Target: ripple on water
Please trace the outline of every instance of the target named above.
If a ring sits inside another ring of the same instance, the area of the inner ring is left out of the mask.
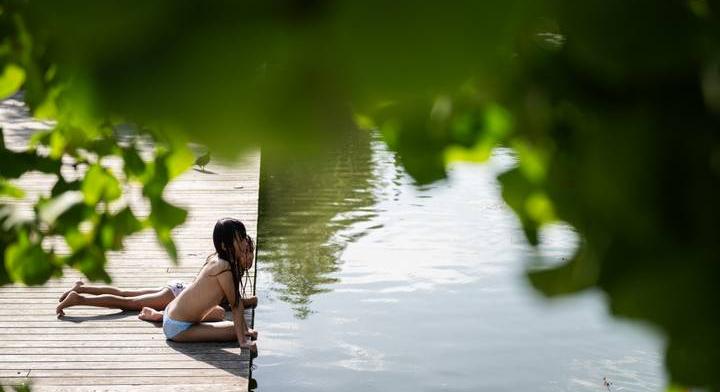
[[[263,334],[259,344],[261,351],[254,374],[260,390],[345,391],[487,390],[602,391],[602,377],[608,377],[619,390],[641,391],[661,390],[665,380],[660,356],[662,341],[650,332],[610,319],[601,295],[592,292],[553,302],[542,299],[529,287],[523,273],[528,260],[545,265],[556,264],[571,256],[577,246],[577,235],[567,226],[555,225],[541,232],[539,249],[529,249],[517,219],[502,202],[496,176],[516,165],[512,150],[498,148],[486,165],[461,163],[450,165],[448,180],[420,187],[399,166],[396,158],[375,135],[355,135],[338,151],[321,154],[315,161],[274,162],[263,153],[258,287],[271,297],[256,310],[256,324]]]

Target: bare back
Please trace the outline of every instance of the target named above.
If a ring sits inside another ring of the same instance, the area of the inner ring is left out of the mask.
[[[227,296],[228,279],[229,281],[229,287],[233,287],[232,276],[229,263],[221,259],[213,258],[205,264],[194,281],[173,300],[166,308],[167,315],[172,319],[193,322],[200,322],[204,316],[214,307],[219,304],[223,297]],[[234,297],[234,292],[231,293],[232,297]],[[228,298],[231,301],[235,298]]]

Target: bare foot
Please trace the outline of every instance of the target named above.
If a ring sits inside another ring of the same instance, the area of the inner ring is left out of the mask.
[[[252,340],[256,340],[258,336],[258,332],[256,330],[252,329],[248,329],[248,330],[245,334],[245,336],[249,337]]]
[[[162,321],[163,317],[163,312],[158,311],[154,309],[147,307],[143,307],[138,317],[139,319],[144,321],[155,322]]]
[[[69,293],[73,291],[78,292],[78,288],[84,284],[82,281],[76,281],[74,287],[68,290],[59,298],[59,302],[61,302],[67,297]]]
[[[82,297],[74,291],[70,291],[66,296],[64,300],[57,306],[56,311],[57,317],[60,318],[65,315],[63,309],[72,306],[79,304],[79,301]]]

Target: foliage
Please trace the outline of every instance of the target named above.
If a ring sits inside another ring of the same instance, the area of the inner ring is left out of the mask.
[[[13,386],[12,389],[15,392],[30,392],[31,390],[30,386],[27,384],[19,384]],[[4,392],[5,390],[1,384],[0,387],[0,392]]]
[[[719,118],[720,106],[720,5],[712,0],[656,1],[464,0],[441,3],[402,1],[352,1],[184,2],[71,2],[5,0],[0,5],[0,92],[7,95],[24,86],[24,99],[37,117],[57,119],[57,126],[37,141],[50,153],[0,151],[0,191],[16,198],[23,194],[8,181],[32,169],[59,176],[52,198],[37,204],[34,222],[15,222],[3,211],[0,247],[9,271],[0,269],[0,280],[27,279],[39,283],[68,263],[94,278],[103,277],[102,255],[139,227],[131,211],[116,213],[110,208],[122,179],[97,165],[104,155],[123,157],[125,175],[141,183],[154,211],[142,225],[152,225],[172,255],[170,230],[184,219],[183,213],[162,200],[163,186],[193,160],[184,146],[189,138],[227,155],[248,144],[307,150],[336,137],[334,130],[347,128],[352,119],[365,126],[377,126],[419,183],[442,178],[445,164],[454,158],[482,160],[496,143],[508,144],[519,153],[519,167],[501,176],[504,197],[517,214],[530,242],[536,243],[539,230],[546,223],[560,219],[574,225],[584,240],[573,260],[556,268],[538,266],[529,273],[530,282],[551,297],[597,286],[607,294],[613,314],[644,320],[662,329],[668,336],[667,363],[673,382],[720,390],[720,308],[714,288],[720,277],[718,211],[720,168]],[[163,145],[147,163],[140,159],[135,144],[121,144],[116,124],[132,123]],[[44,237],[62,234],[74,253],[67,259],[38,247]],[[93,185],[63,179],[64,154],[92,175]],[[30,255],[43,268],[29,267],[20,258]],[[85,221],[92,223],[90,232],[77,229]]]

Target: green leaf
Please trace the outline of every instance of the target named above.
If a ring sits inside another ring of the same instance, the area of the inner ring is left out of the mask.
[[[56,159],[60,159],[63,155],[68,144],[68,142],[64,135],[60,131],[56,129],[50,135],[49,141],[50,151],[50,157]]]
[[[38,203],[38,215],[41,220],[52,226],[58,218],[76,205],[83,203],[84,197],[82,192],[78,191],[67,191],[54,198],[45,200]]]
[[[58,269],[57,265],[53,261],[54,255],[51,253],[46,253],[39,244],[32,242],[27,238],[27,234],[23,232],[19,237],[18,241],[7,248],[5,252],[5,267],[12,281],[18,282],[22,282],[28,285],[37,285],[45,283]]]
[[[174,242],[172,241],[171,234],[172,229],[184,223],[187,217],[187,211],[168,203],[161,198],[151,199],[151,211],[149,220],[156,232],[157,237],[159,241],[164,247],[173,261],[177,263],[177,251]]]
[[[64,230],[64,236],[65,240],[68,245],[73,251],[77,251],[81,249],[86,246],[90,242],[91,238],[89,234],[81,232],[76,225],[68,227]]]
[[[163,247],[166,251],[173,262],[177,264],[178,261],[177,250],[176,246],[171,236],[171,232],[168,230],[163,228],[163,229],[156,230],[156,233],[158,240]]]
[[[1,246],[0,247],[0,286],[7,284],[11,282],[10,277],[6,268],[5,263],[5,248]]]
[[[101,280],[108,283],[112,280],[104,268],[107,261],[104,250],[91,243],[86,246],[73,253],[66,261],[66,264],[72,266],[80,271],[89,279],[93,281]]]
[[[168,176],[170,180],[175,178],[191,167],[195,159],[195,157],[190,148],[185,145],[178,146],[176,145],[170,152],[166,158],[166,163],[168,172]]]
[[[4,177],[8,179],[18,178],[28,171],[39,171],[44,173],[53,174],[58,174],[61,166],[61,161],[36,155],[35,151],[15,152],[4,148],[0,145],[0,160],[3,164],[0,167],[0,177]]]
[[[96,205],[100,200],[108,202],[118,199],[122,194],[121,188],[117,179],[108,170],[97,164],[93,164],[88,170],[82,184],[82,191],[84,195],[85,202],[89,205]]]
[[[24,69],[14,64],[7,64],[4,69],[1,75],[0,73],[0,99],[4,99],[16,93],[24,83],[25,79],[25,73]]]
[[[563,264],[555,268],[530,271],[527,276],[533,286],[547,296],[555,296],[572,294],[582,290],[590,288],[597,283],[599,276],[599,264],[597,258],[585,246],[581,245],[575,256],[570,260]]]
[[[98,226],[100,243],[104,249],[118,250],[122,249],[124,238],[143,229],[143,224],[135,216],[128,206],[114,215],[105,215]]]
[[[24,190],[18,187],[6,180],[0,177],[0,195],[4,195],[13,198],[20,199],[25,197],[25,193]]]
[[[162,194],[169,180],[169,176],[165,158],[165,153],[157,153],[155,160],[150,164],[148,166],[144,178],[143,195],[151,199],[157,199],[162,197]]]
[[[36,149],[40,145],[49,145],[51,136],[53,132],[52,130],[41,130],[37,131],[31,135],[29,143],[29,149]]]
[[[66,182],[62,176],[58,176],[58,179],[56,183],[53,187],[51,191],[51,196],[55,197],[60,195],[64,192],[73,191],[77,191],[81,190],[82,182],[80,181],[76,181]]]
[[[113,136],[109,135],[104,135],[103,137],[97,138],[91,141],[85,145],[85,149],[86,149],[95,153],[100,157],[102,157],[114,154],[117,147],[117,142]]]
[[[526,178],[535,183],[540,183],[545,180],[546,176],[549,157],[549,148],[540,148],[532,146],[528,143],[521,139],[516,139],[512,141],[512,146],[518,155],[519,167]]]
[[[134,146],[130,146],[122,149],[122,157],[124,161],[123,169],[125,173],[127,178],[141,178],[145,173],[146,167],[145,163]]]
[[[538,236],[538,222],[529,215],[527,208],[527,199],[538,190],[538,189],[523,176],[519,169],[515,168],[499,176],[498,179],[502,185],[502,195],[506,203],[513,209],[520,219],[525,234],[529,242],[533,245],[537,245],[539,241]]]
[[[27,383],[20,383],[22,384],[14,385],[13,384],[13,388],[14,392],[31,392],[31,388],[29,384]]]

